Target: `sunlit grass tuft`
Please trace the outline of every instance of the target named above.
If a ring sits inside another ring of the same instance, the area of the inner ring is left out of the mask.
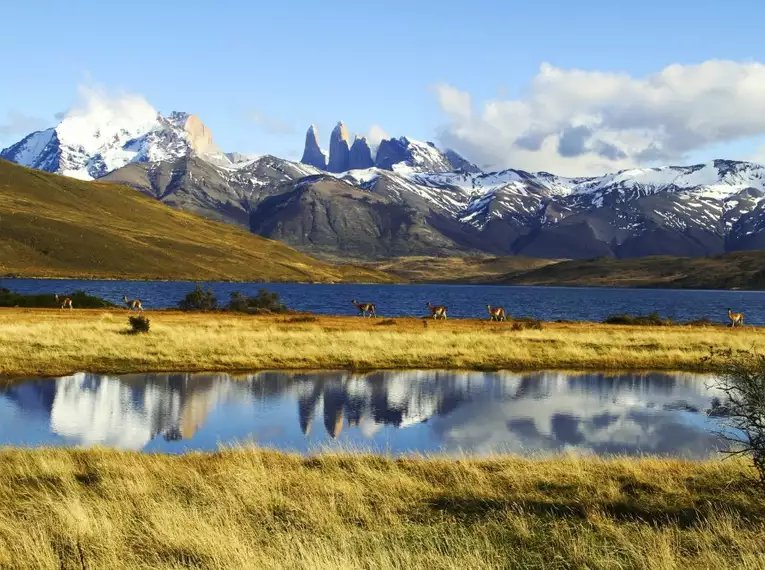
[[[365,455],[335,454],[303,457],[252,449],[226,450],[218,453],[175,456],[112,452],[42,449],[34,451],[7,450],[0,454],[0,568],[177,568],[186,566],[212,568],[624,568],[764,568],[765,543],[762,539],[765,504],[747,478],[752,475],[745,461],[692,462],[658,459],[505,458],[473,459],[394,459]]]

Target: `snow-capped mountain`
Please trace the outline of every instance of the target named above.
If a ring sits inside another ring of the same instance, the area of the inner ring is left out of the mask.
[[[0,153],[0,157],[33,168],[86,180],[97,178],[131,163],[156,163],[173,160],[194,153],[212,163],[222,166],[230,166],[235,163],[216,147],[209,130],[196,115],[176,111],[166,117],[147,106],[140,106],[125,114],[114,113],[104,109],[67,116],[55,127],[33,133]]]
[[[632,257],[662,254],[703,257],[733,250],[765,248],[765,167],[755,163],[717,160],[697,165],[631,169],[596,177],[569,178],[544,172],[532,173],[515,169],[485,173],[452,150],[441,150],[433,144],[403,137],[381,140],[374,154],[366,137],[351,134],[341,121],[331,133],[329,156],[320,148],[318,131],[313,125],[306,134],[306,149],[300,163],[269,155],[253,156],[222,152],[214,143],[209,129],[194,115],[175,112],[165,117],[145,104],[117,114],[101,108],[68,115],[57,127],[31,134],[1,153],[0,157],[35,168],[81,178],[98,178],[130,185],[172,206],[240,226],[267,237],[278,239],[310,253],[331,256],[375,258],[405,255],[457,255],[481,253],[552,258]]]

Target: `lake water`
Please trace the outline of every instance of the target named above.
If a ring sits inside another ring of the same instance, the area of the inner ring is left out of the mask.
[[[423,316],[428,312],[425,303],[448,305],[450,318],[487,318],[486,304],[505,307],[507,315],[531,317],[549,321],[561,319],[599,321],[614,313],[643,314],[655,311],[666,317],[684,321],[705,317],[727,324],[727,308],[745,312],[747,324],[765,325],[765,291],[730,291],[501,286],[458,285],[267,284],[210,282],[202,284],[212,288],[220,303],[226,303],[232,291],[255,295],[260,287],[279,292],[285,305],[297,310],[329,315],[354,315],[358,312],[351,302],[353,298],[376,303],[379,316]],[[182,282],[0,279],[0,286],[21,293],[68,293],[78,289],[120,304],[124,295],[141,299],[145,309],[177,307],[177,303],[194,287],[194,283]]]
[[[714,454],[721,444],[716,435],[717,421],[705,413],[721,395],[707,385],[713,377],[683,373],[570,373],[560,372],[508,373],[413,371],[361,374],[330,372],[313,373],[266,372],[236,377],[224,374],[139,374],[119,376],[82,373],[56,379],[26,379],[0,388],[0,446],[67,446],[99,444],[122,449],[179,453],[190,450],[216,450],[220,444],[252,444],[302,453],[348,447],[395,455],[420,452],[484,454],[573,451],[588,454],[654,454],[698,458]]]

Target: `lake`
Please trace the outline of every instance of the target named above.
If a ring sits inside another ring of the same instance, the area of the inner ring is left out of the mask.
[[[376,302],[379,317],[422,316],[427,314],[426,303],[448,305],[450,318],[488,318],[486,304],[505,307],[508,315],[546,320],[577,320],[600,321],[612,314],[646,314],[653,311],[677,320],[691,320],[706,317],[718,322],[727,323],[727,307],[746,314],[746,324],[765,325],[765,291],[730,291],[549,287],[458,285],[370,285],[348,284],[275,284],[204,282],[203,286],[212,288],[220,303],[226,303],[233,290],[254,296],[260,287],[279,292],[286,306],[297,310],[330,315],[353,315],[358,313],[350,301],[354,300]],[[182,282],[1,279],[0,286],[21,293],[68,293],[78,289],[120,304],[124,295],[141,299],[145,309],[177,307],[177,303],[194,287],[194,283]]]
[[[506,373],[434,371],[391,371],[363,374],[330,371],[317,373],[264,372],[236,377],[225,374],[135,374],[122,376],[81,373],[55,379],[25,379],[0,388],[0,446],[69,446],[98,444],[121,449],[176,453],[192,450],[216,450],[220,444],[253,444],[300,453],[348,447],[393,455],[424,452],[455,454],[523,453],[572,451],[587,454],[653,454],[700,458],[715,454],[721,443],[714,433],[718,421],[705,413],[722,394],[707,386],[714,377],[699,374],[653,372],[625,374],[556,372]]]

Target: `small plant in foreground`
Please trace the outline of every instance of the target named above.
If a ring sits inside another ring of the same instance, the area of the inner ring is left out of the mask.
[[[138,316],[132,316],[128,318],[131,328],[130,332],[134,334],[141,333],[148,333],[150,329],[150,320],[146,317],[142,315]]]
[[[179,309],[186,311],[213,311],[217,306],[217,300],[211,289],[203,290],[201,286],[197,284],[194,290],[188,293],[179,303]]]
[[[747,455],[751,457],[759,478],[760,484],[765,491],[765,356],[749,351],[717,351],[711,346],[710,356],[704,359],[719,359],[720,374],[713,386],[724,394],[723,398],[714,405],[708,414],[720,417],[723,427],[717,434],[730,445],[725,452],[734,455]]]

